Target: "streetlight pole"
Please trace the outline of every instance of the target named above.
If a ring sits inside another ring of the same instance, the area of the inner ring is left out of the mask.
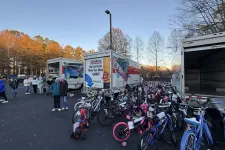
[[[112,46],[112,15],[109,10],[107,10],[104,12],[110,16],[110,49],[112,50],[113,49]]]

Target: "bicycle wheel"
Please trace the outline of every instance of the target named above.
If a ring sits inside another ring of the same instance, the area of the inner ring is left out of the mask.
[[[113,137],[118,141],[122,142],[127,140],[130,136],[130,131],[128,127],[128,124],[124,122],[120,122],[116,124],[113,128]]]
[[[114,117],[113,114],[112,110],[108,108],[102,108],[98,113],[97,115],[97,119],[98,123],[102,126],[108,126],[112,124],[113,122]]]
[[[176,140],[177,142],[176,137],[172,124],[167,125],[169,126],[170,137],[173,144],[174,145],[176,145]]]
[[[196,137],[193,131],[192,130],[189,130],[185,131],[185,132],[182,138],[180,145],[180,150],[194,150],[195,148]]]
[[[149,146],[151,141],[153,141],[153,137],[154,133],[150,130],[148,131],[146,131],[141,134],[139,138],[138,145],[138,150],[147,150]],[[151,146],[152,148],[152,145]]]
[[[182,113],[179,113],[177,117],[177,125],[179,129],[183,129],[184,125],[184,118]]]

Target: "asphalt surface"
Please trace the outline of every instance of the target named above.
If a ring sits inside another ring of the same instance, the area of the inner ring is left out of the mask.
[[[72,131],[72,120],[71,120],[73,111],[72,108],[76,101],[76,99],[82,95],[78,93],[75,97],[69,98],[69,106],[70,106],[68,111],[54,112],[51,111],[53,107],[53,99],[51,96],[34,94],[28,95],[24,95],[22,87],[18,91],[18,97],[14,99],[10,98],[10,92],[6,92],[9,98],[9,103],[5,104],[0,104],[0,150],[69,150],[137,150],[137,142],[139,135],[135,132],[133,132],[130,139],[128,139],[127,147],[122,147],[121,143],[114,140],[112,133],[112,126],[108,127],[100,127],[96,120],[93,121],[90,128],[86,133],[86,139],[84,140],[80,139],[76,140],[69,138]],[[159,142],[156,149],[164,150],[175,149],[179,149],[179,144],[183,131],[179,131],[177,134],[178,143],[176,147],[169,146],[169,145],[163,142]],[[221,130],[217,130],[213,131],[216,138],[216,140],[223,140]],[[217,150],[225,150],[225,144],[220,144],[214,148]]]

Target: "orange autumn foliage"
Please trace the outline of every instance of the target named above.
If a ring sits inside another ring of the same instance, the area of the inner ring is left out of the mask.
[[[48,59],[52,59],[54,58],[61,57],[78,60],[82,60],[86,52],[83,48],[79,47],[74,48],[69,45],[63,48],[58,42],[41,37],[43,36],[38,35],[32,38],[28,35],[18,31],[14,30],[4,30],[0,32],[0,58],[1,56],[0,65],[0,74],[7,74],[7,68],[10,67],[10,73],[18,74],[18,69],[22,73],[30,74],[44,72],[40,70],[46,69],[46,64]],[[86,53],[91,53],[95,52],[95,50],[90,50]]]

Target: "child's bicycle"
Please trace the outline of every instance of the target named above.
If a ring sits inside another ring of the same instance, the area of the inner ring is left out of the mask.
[[[80,137],[84,140],[85,139],[85,135],[84,132],[87,131],[88,127],[89,129],[89,121],[88,116],[84,116],[84,117],[83,119],[79,118],[73,125],[73,133],[71,134],[71,138],[79,139]],[[78,115],[80,115],[79,113]]]
[[[171,119],[171,117],[168,113],[162,112],[161,112],[154,117],[153,122],[156,124],[153,126],[148,130],[147,130],[141,134],[138,143],[138,150],[147,150],[147,149],[150,145],[154,150],[155,148],[155,143],[156,143],[160,140],[162,140],[168,144],[171,145],[175,145],[177,140],[176,141],[176,136],[174,130]],[[165,127],[168,127],[170,136],[172,143],[171,143],[164,138],[164,133]]]
[[[135,119],[130,117],[128,114],[126,117],[129,120],[128,123],[124,122],[118,122],[113,128],[113,136],[117,141],[122,142],[122,145],[125,146],[126,146],[127,142],[126,142],[130,136],[132,131],[137,130],[138,130],[138,133],[141,134],[146,130],[150,129],[151,127],[152,125],[153,127],[154,122],[151,121],[152,114],[155,110],[150,106],[148,104],[146,105],[145,103],[141,105],[142,112],[143,113],[139,115],[143,115]],[[145,110],[142,106],[147,106],[147,109],[149,109],[146,113]]]
[[[208,108],[208,105],[207,107],[193,108],[194,109],[198,110],[198,121],[195,117],[191,118],[185,118],[184,121],[188,124],[187,127],[187,128],[183,135],[180,145],[180,150],[188,150],[186,149],[196,150],[200,149],[200,148],[202,144],[206,147],[207,144],[210,147],[212,147],[214,143],[211,135],[210,130],[206,121],[204,117],[206,108]],[[218,102],[211,102],[211,104],[219,104],[223,103],[220,101],[216,101]]]

